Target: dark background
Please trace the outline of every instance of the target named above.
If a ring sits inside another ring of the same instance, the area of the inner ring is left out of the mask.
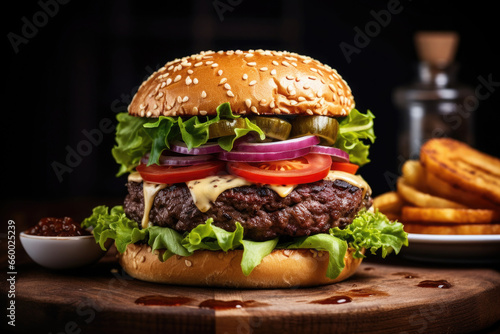
[[[342,42],[354,44],[355,26],[362,30],[374,19],[372,12],[386,11],[389,1],[311,1],[297,0],[263,1],[240,0],[146,1],[73,1],[55,6],[56,0],[9,2],[10,9],[4,11],[5,32],[4,45],[8,60],[4,69],[4,104],[2,118],[2,140],[4,151],[2,163],[2,203],[8,206],[15,201],[56,201],[62,199],[92,198],[104,201],[124,197],[125,177],[115,178],[118,167],[111,156],[114,134],[101,132],[102,137],[71,171],[58,178],[51,164],[56,161],[64,165],[69,149],[75,150],[86,138],[83,131],[98,131],[101,120],[113,120],[117,111],[123,111],[135,90],[148,74],[170,60],[204,50],[259,49],[287,50],[311,56],[337,69],[353,90],[357,108],[364,112],[369,108],[376,116],[376,141],[371,150],[371,163],[360,170],[372,186],[375,195],[392,189],[387,177],[398,175],[401,162],[398,158],[396,133],[398,116],[391,99],[392,89],[412,80],[417,59],[413,44],[413,33],[419,30],[456,30],[462,35],[456,58],[460,65],[460,80],[476,88],[479,75],[500,83],[500,68],[498,62],[498,15],[492,6],[478,2],[400,0],[401,13],[391,16],[391,21],[348,63],[339,46]],[[476,110],[476,147],[495,156],[499,156],[499,92],[493,92]],[[23,37],[23,33],[31,35],[15,50],[8,38],[14,34]],[[35,30],[28,30],[26,22],[38,24]]]

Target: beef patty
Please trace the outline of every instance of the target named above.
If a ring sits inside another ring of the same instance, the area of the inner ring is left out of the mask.
[[[258,241],[268,240],[281,236],[289,236],[296,237],[328,232],[329,228],[336,227],[343,228],[351,223],[358,211],[362,208],[371,206],[372,200],[369,194],[362,198],[363,190],[342,180],[321,180],[313,183],[298,185],[289,195],[284,198],[271,189],[254,185],[238,187],[227,190],[220,194],[207,212],[201,212],[194,203],[188,187],[184,184],[175,184],[159,191],[155,198],[149,217],[150,222],[154,225],[171,228],[180,232],[186,232],[203,223],[209,218],[214,218],[214,225],[229,231],[235,231],[235,222],[239,222],[244,228],[245,238]],[[144,208],[144,203],[142,183],[134,182],[127,182],[128,193],[124,202],[124,209],[127,216],[139,223],[142,219]]]

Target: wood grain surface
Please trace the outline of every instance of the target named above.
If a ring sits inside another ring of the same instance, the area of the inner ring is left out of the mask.
[[[42,268],[27,259],[17,265],[16,290],[16,326],[6,329],[19,333],[255,333],[464,333],[481,331],[491,333],[499,329],[500,313],[500,273],[497,268],[449,267],[410,262],[393,257],[383,260],[367,258],[354,276],[343,282],[327,286],[303,289],[240,290],[214,289],[161,285],[134,280],[124,273],[116,261],[113,249],[98,264],[75,271],[53,271]],[[443,280],[452,285],[447,288],[419,287],[419,282]],[[4,280],[1,284],[3,296],[8,288]],[[171,304],[179,304],[174,306],[158,305],[144,305],[144,303]],[[136,302],[142,296],[145,300],[141,305]],[[5,319],[1,325],[6,328]]]

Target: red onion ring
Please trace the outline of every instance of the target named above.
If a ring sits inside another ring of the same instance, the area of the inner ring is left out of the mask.
[[[194,155],[202,155],[218,153],[223,151],[223,149],[216,143],[203,144],[201,146],[190,149],[188,149],[186,144],[182,142],[178,141],[171,143],[171,151],[183,154]]]
[[[349,162],[349,154],[342,150],[338,148],[326,146],[318,145],[314,145],[316,146],[312,146],[310,152],[313,153],[329,155],[331,156],[333,161],[340,162]]]
[[[170,155],[161,153],[159,160],[159,166],[189,166],[204,163],[213,159],[216,158],[212,155]],[[149,160],[149,153],[146,153],[141,159],[141,163],[147,164]]]
[[[273,152],[249,152],[233,151],[229,152],[225,151],[219,153],[218,157],[220,160],[238,162],[259,162],[272,161],[293,159],[299,157],[306,155],[310,152],[310,147],[306,147],[291,151]]]
[[[311,135],[297,138],[280,141],[273,142],[257,143],[251,143],[245,142],[239,143],[235,146],[234,151],[241,152],[275,152],[292,151],[309,147],[319,144],[320,140],[317,136]]]

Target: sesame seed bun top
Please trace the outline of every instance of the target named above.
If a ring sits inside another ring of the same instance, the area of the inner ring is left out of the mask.
[[[238,51],[208,51],[171,61],[154,73],[140,86],[129,107],[129,114],[142,117],[209,115],[215,115],[217,106],[228,101],[234,114],[251,115],[309,115],[346,116],[355,105],[350,88],[336,70],[309,57],[288,52],[276,51],[254,50]]]

